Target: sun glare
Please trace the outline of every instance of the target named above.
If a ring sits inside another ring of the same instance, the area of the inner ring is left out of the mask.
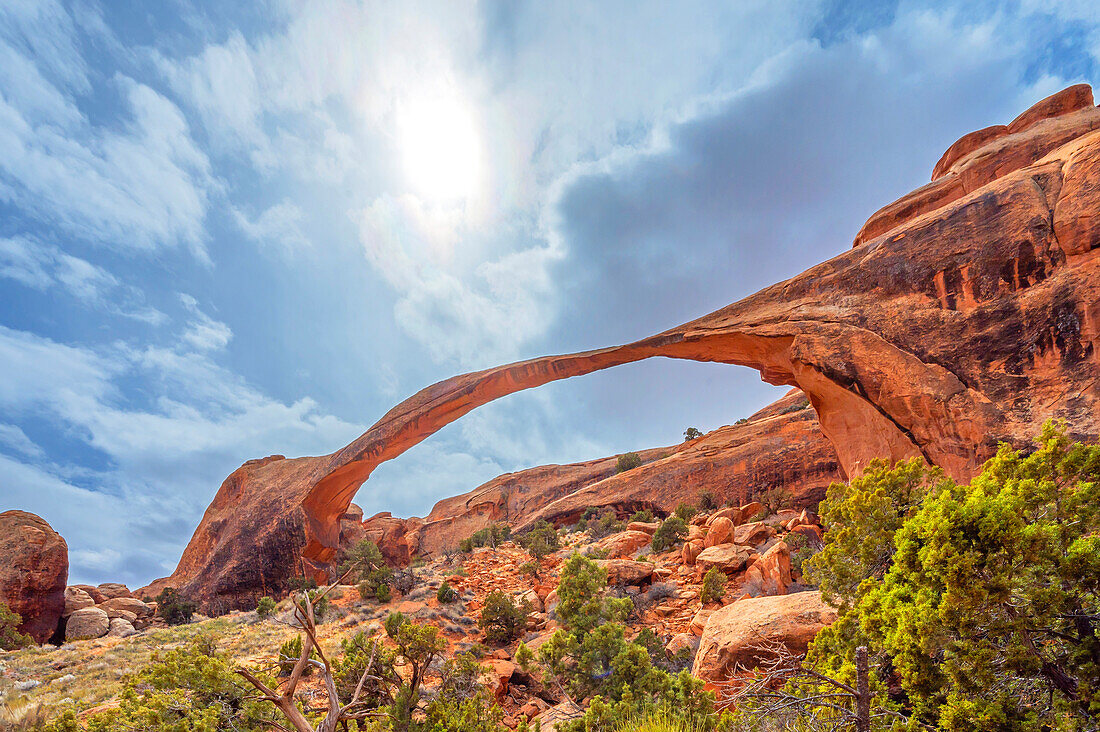
[[[415,192],[429,199],[442,200],[466,199],[474,194],[481,178],[481,142],[471,110],[456,95],[434,95],[410,100],[399,108],[397,120],[398,137],[408,181]]]

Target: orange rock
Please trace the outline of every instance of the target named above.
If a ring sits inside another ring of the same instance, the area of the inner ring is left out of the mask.
[[[44,643],[54,635],[66,606],[66,585],[68,566],[67,544],[61,536],[54,531],[46,521],[35,515],[24,511],[11,510],[0,513],[0,600],[22,618],[18,631],[31,636],[38,643]]]
[[[706,548],[697,556],[696,562],[702,572],[715,567],[728,574],[741,571],[757,553],[749,547],[731,543]]]
[[[809,643],[818,632],[836,619],[836,610],[823,602],[819,593],[815,591],[770,597],[742,599],[713,612],[707,620],[693,665],[692,674],[708,682],[726,681],[737,668],[752,669],[770,654],[763,647],[768,643],[781,643],[792,653],[797,655],[805,652]]]
[[[775,536],[775,529],[769,525],[759,522],[754,522],[739,526],[734,529],[732,542],[746,546],[759,546],[768,541],[771,537]]]
[[[702,635],[710,616],[714,613],[714,609],[703,608],[695,613],[690,623],[690,629],[693,634],[698,635]]]
[[[653,535],[642,531],[633,531],[629,530],[608,536],[595,543],[596,548],[607,552],[607,557],[611,559],[618,559],[632,556],[638,550],[651,544]]]
[[[765,509],[763,505],[759,502],[753,501],[741,506],[739,510],[740,512],[741,519],[740,523],[752,521],[755,517],[764,513]]]
[[[684,565],[695,565],[698,555],[702,552],[705,547],[703,542],[697,541],[691,541],[684,544],[681,551],[681,559]]]
[[[734,526],[739,525],[742,521],[742,515],[740,507],[726,507],[712,514],[707,520],[707,524],[709,525],[721,518],[726,518],[730,520]]]
[[[660,524],[659,522],[629,522],[626,529],[629,531],[643,532],[651,536],[655,533]]]
[[[734,529],[734,524],[729,518],[721,517],[709,523],[709,528],[706,535],[704,543],[704,547],[710,547],[725,543],[727,543]]]
[[[595,560],[596,564],[607,572],[608,585],[639,585],[650,580],[654,571],[654,565],[649,562],[634,561],[621,559],[609,559],[605,560]]]
[[[753,596],[786,594],[791,583],[790,564],[790,551],[788,545],[784,542],[780,541],[763,553],[758,560],[749,567],[745,573],[742,588],[744,592]]]

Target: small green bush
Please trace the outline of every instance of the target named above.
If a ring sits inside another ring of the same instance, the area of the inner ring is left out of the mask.
[[[438,601],[442,603],[451,603],[458,599],[458,593],[445,579],[438,589],[436,595]]]
[[[498,590],[490,593],[486,598],[479,618],[478,625],[484,633],[487,641],[494,643],[506,644],[516,639],[525,631],[532,608],[529,602],[516,603],[504,592]]]
[[[633,452],[629,452],[618,456],[616,468],[616,473],[622,473],[636,468],[642,465],[642,461],[639,455]]]
[[[705,575],[700,597],[703,604],[717,603],[724,597],[726,590],[727,579],[725,574],[716,567],[711,567]]]
[[[19,632],[18,628],[22,622],[22,618],[19,614],[12,611],[7,604],[0,602],[0,650],[9,651],[14,650],[32,645],[34,641],[30,636]]]
[[[663,521],[654,534],[652,541],[653,551],[657,553],[668,551],[682,541],[689,531],[684,519],[677,515],[673,515]]]
[[[704,511],[712,511],[718,508],[719,502],[713,492],[709,491],[703,491],[699,497],[699,506]]]
[[[635,522],[650,523],[654,521],[655,519],[653,512],[649,509],[644,509],[635,512],[630,518],[628,522]]]
[[[673,513],[680,518],[686,523],[690,521],[698,512],[698,509],[693,505],[686,503],[679,503]]]
[[[619,520],[614,509],[606,506],[600,514],[598,519],[590,519],[587,524],[586,533],[593,539],[599,539],[605,537],[623,530],[625,526],[623,522]]]
[[[388,584],[379,584],[374,589],[375,599],[380,603],[384,604],[390,602],[392,598],[392,593]]]
[[[519,539],[519,543],[538,561],[561,548],[561,542],[556,527],[544,520],[540,520]]]
[[[272,615],[276,608],[276,603],[273,598],[264,595],[258,602],[256,610],[257,615],[261,618],[266,618]]]
[[[317,581],[311,577],[292,577],[287,580],[287,587],[292,592],[299,592],[318,588]]]
[[[689,427],[684,433],[685,441],[690,441],[702,436],[703,433],[698,429],[694,427]]]
[[[169,625],[180,625],[190,623],[193,615],[197,608],[196,604],[188,600],[178,593],[177,589],[170,587],[165,587],[156,598],[157,606],[157,614]]]
[[[289,676],[302,653],[303,645],[301,635],[292,638],[282,644],[279,650],[278,660],[279,676]],[[309,675],[312,671],[312,665],[307,665],[302,675]],[[316,651],[311,651],[311,658],[316,657]]]

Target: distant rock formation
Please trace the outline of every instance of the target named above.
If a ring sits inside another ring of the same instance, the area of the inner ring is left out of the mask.
[[[20,632],[30,635],[37,643],[44,643],[54,635],[66,604],[65,590],[68,573],[68,555],[66,542],[46,521],[34,514],[16,510],[0,512],[0,601],[22,617]]]
[[[173,574],[148,590],[174,584],[208,605],[214,598],[242,608],[293,572],[321,572],[339,549],[341,517],[372,470],[478,406],[525,388],[657,356],[737,364],[757,369],[768,383],[793,386],[805,393],[845,475],[857,474],[871,459],[922,456],[958,479],[970,478],[1001,440],[1023,446],[1046,418],[1066,418],[1075,437],[1100,435],[1100,355],[1096,351],[1100,322],[1100,114],[1087,87],[1077,85],[1038,103],[1004,128],[962,137],[936,166],[934,181],[876,212],[855,238],[855,247],[822,264],[709,315],[635,343],[576,354],[540,358],[454,377],[429,387],[395,407],[358,439],[333,455],[248,462],[223,483]]]

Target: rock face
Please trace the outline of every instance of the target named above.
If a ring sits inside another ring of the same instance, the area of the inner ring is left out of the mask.
[[[30,635],[37,643],[44,643],[54,634],[66,605],[66,582],[68,574],[67,543],[44,520],[33,514],[21,511],[6,511],[0,514],[0,601],[22,617],[20,632]]]
[[[761,649],[762,644],[780,642],[795,656],[805,652],[809,643],[818,632],[836,619],[836,610],[823,602],[818,591],[768,597],[742,599],[713,612],[706,620],[698,652],[694,661],[692,673],[705,681],[714,682],[727,679],[739,666],[748,669],[754,668],[768,654]]]
[[[432,385],[392,409],[356,441],[329,456],[289,460],[274,458],[246,463],[222,485],[173,575],[150,589],[172,584],[206,603],[216,597],[243,608],[301,566],[319,573],[333,557],[340,541],[339,519],[372,470],[483,403],[542,384],[656,356],[728,363],[756,368],[767,383],[798,387],[808,398],[821,432],[834,449],[814,452],[836,460],[843,475],[858,473],[871,459],[922,456],[959,480],[971,477],[1000,441],[1026,446],[1046,418],[1066,418],[1076,438],[1100,435],[1100,263],[1100,115],[1086,87],[1074,87],[1035,105],[1004,128],[962,138],[936,166],[936,180],[876,212],[855,238],[855,246],[824,263],[711,314],[634,343],[575,354],[539,358],[459,376]],[[542,516],[561,516],[623,496],[674,501],[677,488],[666,480],[676,464],[699,470],[705,461],[684,461],[699,439],[677,453],[571,493],[542,508]],[[784,449],[782,418],[759,420],[750,434],[732,429],[715,439],[749,439],[740,467],[750,473],[770,443]],[[732,460],[738,451],[730,444],[719,458]],[[656,464],[668,460],[656,490]],[[775,466],[798,464],[777,458]]]

